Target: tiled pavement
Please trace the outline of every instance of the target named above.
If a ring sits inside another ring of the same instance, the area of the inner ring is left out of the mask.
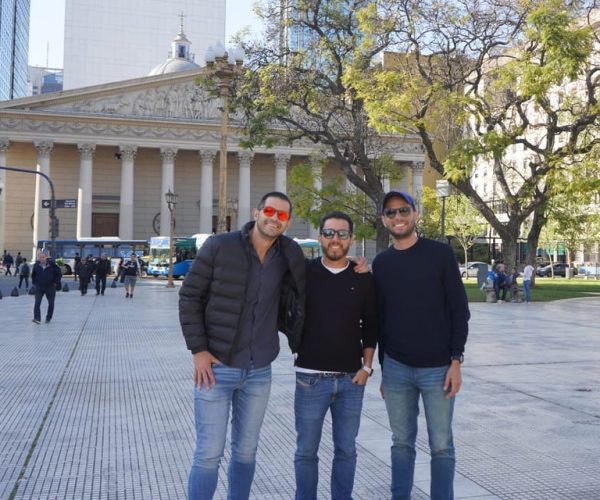
[[[164,282],[144,281],[137,287],[134,300],[124,299],[123,288],[107,290],[105,297],[81,296],[75,291],[58,294],[55,317],[51,324],[31,324],[32,296],[6,297],[0,301],[0,499],[184,499],[194,437],[190,355],[185,350],[177,318],[177,290],[165,289]],[[457,455],[456,497],[474,499],[600,499],[600,298],[537,304],[474,304],[464,372],[464,387],[457,401],[454,426]],[[294,439],[293,408],[294,376],[289,352],[285,346],[275,364],[272,395],[262,434],[252,499],[292,499],[294,489],[293,464]],[[367,388],[359,442],[359,458],[354,499],[389,499],[389,428],[383,403],[378,394],[379,373],[374,374]],[[428,498],[428,452],[425,425],[421,422],[414,499]],[[330,428],[325,429],[321,449],[321,476],[319,498],[327,499],[332,446]],[[217,498],[225,498],[225,471],[222,467]]]

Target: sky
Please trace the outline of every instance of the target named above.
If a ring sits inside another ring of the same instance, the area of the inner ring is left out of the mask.
[[[31,0],[31,17],[29,47],[29,65],[57,68],[63,68],[64,14],[65,0]],[[258,29],[259,23],[252,10],[254,0],[222,0],[227,1],[226,18],[226,40],[229,40],[231,36],[241,29],[250,26],[252,30]]]

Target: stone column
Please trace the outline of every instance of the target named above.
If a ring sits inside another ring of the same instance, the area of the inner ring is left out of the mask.
[[[424,162],[413,162],[412,168],[413,180],[413,194],[415,202],[420,213],[422,210],[422,202],[423,180]]]
[[[0,170],[0,243],[0,252],[6,248],[5,245],[6,203],[5,204],[7,189],[7,181],[6,183],[7,176],[5,170]],[[7,162],[6,155],[7,151],[10,146],[10,141],[6,138],[0,138],[0,166],[7,166]]]
[[[160,151],[162,162],[162,178],[160,198],[160,231],[161,235],[168,235],[170,220],[170,214],[166,200],[165,194],[170,190],[174,193],[175,192],[174,179],[174,164],[177,152],[177,148],[169,147],[162,147]]]
[[[35,186],[34,209],[33,240],[33,255],[36,255],[38,240],[46,240],[50,238],[49,231],[49,208],[41,208],[42,199],[50,199],[50,188],[46,179],[36,174]],[[50,157],[53,147],[53,142],[49,141],[34,141],[34,146],[37,152],[37,171],[50,176]]]
[[[134,162],[137,150],[137,146],[131,145],[122,145],[118,147],[122,162],[121,171],[120,210],[119,225],[119,237],[123,240],[129,240],[133,239],[133,229],[134,223],[133,219],[134,199]]]
[[[287,169],[291,155],[283,154],[277,154],[274,156],[275,168],[275,190],[283,193],[287,193]]]
[[[237,222],[237,228],[241,229],[243,225],[251,219],[251,184],[250,173],[252,161],[254,157],[254,153],[250,151],[242,151],[238,153],[239,169],[238,203]]]
[[[399,169],[400,169],[402,173],[402,177],[399,184],[398,189],[399,187],[399,191],[409,193],[409,174],[408,170],[409,170],[406,165],[399,165]]]
[[[212,234],[213,222],[212,224],[213,212],[213,165],[217,150],[203,150],[199,152],[201,160],[201,175],[200,198],[200,214],[199,233]]]
[[[92,184],[93,174],[93,159],[95,152],[96,144],[78,144],[78,149],[80,153],[80,168],[78,194],[76,235],[77,239],[84,238],[92,237],[92,206],[93,188]]]
[[[323,170],[321,162],[323,159],[320,157],[316,156],[311,158],[311,162],[312,172],[314,179],[314,186],[316,191],[320,191],[322,188],[322,178]],[[310,223],[309,232],[309,237],[313,239],[317,239],[319,235],[319,228],[314,226]],[[315,209],[319,209],[318,203],[313,206]]]

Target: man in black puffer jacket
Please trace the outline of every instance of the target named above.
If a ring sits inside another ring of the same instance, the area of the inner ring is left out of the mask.
[[[229,467],[229,498],[248,498],[254,474],[256,453],[260,431],[269,396],[271,380],[271,363],[279,352],[278,328],[286,334],[292,352],[297,351],[303,326],[305,294],[305,265],[303,251],[294,241],[282,234],[289,228],[292,209],[291,202],[284,193],[272,192],[264,196],[253,213],[254,221],[246,224],[242,230],[213,236],[206,241],[199,251],[181,287],[179,306],[180,321],[187,346],[194,358],[196,449],[189,479],[189,499],[212,500],[217,484],[219,463],[223,455],[230,407],[232,407],[232,452]]]
[[[33,266],[31,276],[33,284],[35,288],[34,317],[32,321],[40,325],[41,319],[41,302],[45,294],[48,304],[46,319],[46,323],[50,322],[53,316],[56,290],[60,285],[62,275],[59,267],[42,252],[38,252],[38,260]]]

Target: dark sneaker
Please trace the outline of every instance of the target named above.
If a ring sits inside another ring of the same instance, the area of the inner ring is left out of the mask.
[[[126,293],[126,298],[129,298],[130,294],[129,296],[129,293]]]
[[[47,319],[46,318],[45,323],[50,323],[51,321],[51,319]]]
[[[32,318],[32,322],[37,323],[35,324],[39,324],[42,322],[39,320],[34,318],[33,320]]]

